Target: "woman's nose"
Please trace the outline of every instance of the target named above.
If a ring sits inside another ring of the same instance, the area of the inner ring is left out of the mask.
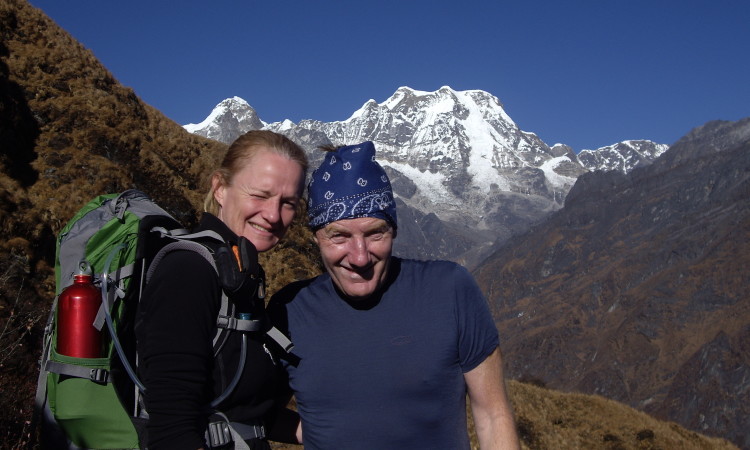
[[[281,215],[281,203],[280,199],[269,198],[264,202],[263,207],[263,216],[265,220],[269,223],[276,223],[279,219]]]

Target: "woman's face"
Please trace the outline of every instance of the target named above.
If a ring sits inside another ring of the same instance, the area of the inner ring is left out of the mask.
[[[253,243],[259,252],[267,251],[277,244],[287,231],[295,215],[302,191],[304,179],[302,167],[296,162],[267,148],[261,148],[240,171],[235,174],[229,183],[224,183],[219,179],[214,179],[214,197],[220,206],[219,217],[229,228],[239,236],[243,236]]]

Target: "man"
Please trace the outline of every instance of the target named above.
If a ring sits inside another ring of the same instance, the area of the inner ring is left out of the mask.
[[[391,255],[397,231],[397,216],[391,185],[382,167],[375,160],[375,149],[371,141],[329,152],[309,183],[309,222],[327,272],[313,279],[288,285],[275,296],[268,309],[275,324],[296,343],[291,358],[284,362],[302,421],[303,442],[306,449],[470,449],[466,426],[465,397],[468,393],[481,449],[519,448],[511,408],[505,391],[497,332],[485,299],[469,272],[452,262],[402,260]]]

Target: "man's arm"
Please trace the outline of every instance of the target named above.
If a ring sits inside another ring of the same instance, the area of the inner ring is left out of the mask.
[[[464,374],[467,385],[469,398],[479,443],[482,450],[508,449],[519,449],[520,445],[517,434],[511,406],[505,388],[500,350],[496,348],[485,360],[472,370]]]

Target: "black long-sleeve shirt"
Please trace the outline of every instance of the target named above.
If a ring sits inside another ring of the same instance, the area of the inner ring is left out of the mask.
[[[145,290],[139,311],[136,332],[140,362],[139,371],[146,388],[145,401],[149,417],[147,428],[149,449],[171,448],[194,449],[205,446],[204,438],[211,401],[220,395],[235,375],[240,360],[241,332],[231,332],[218,357],[214,358],[212,341],[216,332],[216,319],[220,308],[221,288],[217,274],[206,259],[195,252],[180,250],[168,253],[160,263]],[[251,332],[248,341],[247,360],[241,380],[231,395],[217,409],[225,413],[230,420],[239,422],[260,418],[270,411],[280,390],[285,388],[283,371],[275,364],[264,346],[263,336]],[[213,229],[230,242],[237,243],[237,237],[222,221],[209,214],[205,214],[197,231]],[[256,299],[252,305],[248,304],[249,299],[232,296],[229,300],[241,303],[240,310],[263,314],[263,301]]]

